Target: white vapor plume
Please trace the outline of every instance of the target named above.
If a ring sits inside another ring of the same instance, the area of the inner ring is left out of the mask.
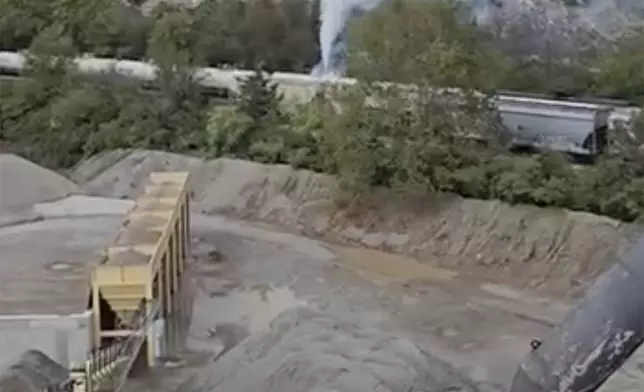
[[[313,70],[313,74],[319,76],[328,76],[332,75],[341,76],[344,72],[344,63],[346,56],[346,46],[345,37],[348,24],[351,19],[359,15],[372,11],[384,2],[383,0],[322,0],[320,3],[320,27],[319,36],[321,59],[317,67]]]
[[[323,76],[327,77],[342,76],[345,70],[346,52],[346,30],[351,19],[374,10],[388,0],[321,0],[320,5],[320,28],[319,35],[321,60],[311,73],[315,76]],[[480,22],[490,16],[490,9],[501,0],[467,0]]]
[[[516,40],[522,40],[521,35],[525,37],[539,37],[535,32],[546,28],[550,31],[555,31],[554,36],[562,35],[575,38],[568,42],[569,46],[577,46],[577,33],[581,36],[595,35],[609,41],[622,30],[633,23],[641,25],[644,18],[644,0],[577,0],[574,8],[563,6],[561,0],[453,0],[464,2],[469,5],[477,21],[482,25],[491,22],[504,24],[508,32],[514,36],[518,28],[525,31],[517,33]],[[320,26],[319,35],[321,59],[317,66],[313,69],[312,74],[319,77],[332,77],[343,76],[346,68],[346,31],[351,19],[375,9],[388,0],[320,0]],[[516,46],[533,47],[526,42],[517,42]]]

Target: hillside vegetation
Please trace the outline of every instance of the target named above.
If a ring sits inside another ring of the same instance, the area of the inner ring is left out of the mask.
[[[275,89],[261,71],[244,82],[241,94],[226,106],[214,106],[198,89],[189,69],[204,62],[214,42],[231,46],[232,63],[282,70],[281,61],[295,52],[279,45],[289,40],[274,27],[251,34],[264,18],[248,12],[273,10],[283,19],[288,2],[250,2],[231,14],[259,17],[245,22],[248,29],[237,47],[234,31],[243,24],[228,21],[226,32],[197,33],[198,26],[224,29],[224,25],[205,20],[204,9],[210,9],[211,17],[223,17],[216,7],[230,7],[231,1],[207,1],[195,9],[161,6],[141,22],[120,25],[138,39],[137,56],[124,54],[133,48],[113,24],[125,19],[116,16],[111,22],[88,23],[110,15],[103,6],[114,12],[135,12],[116,3],[60,1],[51,2],[50,7],[28,7],[31,2],[0,2],[0,16],[14,15],[13,37],[2,32],[3,45],[30,45],[29,79],[6,85],[0,90],[0,148],[53,168],[68,169],[80,160],[104,150],[118,148],[160,149],[209,157],[227,156],[269,163],[281,163],[337,175],[341,183],[340,201],[369,193],[375,187],[389,187],[403,194],[423,195],[432,192],[452,192],[468,197],[587,211],[629,221],[640,219],[644,211],[644,121],[640,120],[630,132],[619,131],[611,135],[611,146],[593,166],[574,166],[562,155],[547,153],[526,156],[511,154],[506,147],[507,135],[485,97],[473,93],[473,88],[488,90],[492,77],[485,71],[495,58],[479,43],[475,25],[458,23],[460,9],[449,2],[425,3],[421,19],[415,3],[397,2],[363,22],[380,24],[387,40],[366,40],[371,34],[356,32],[355,39],[363,38],[363,46],[351,52],[355,74],[366,76],[403,75],[420,86],[415,98],[394,88],[384,89],[372,85],[367,77],[358,88],[334,92],[332,101],[322,97],[309,105],[285,109]],[[160,67],[158,92],[143,91],[138,84],[109,75],[97,79],[78,75],[69,65],[69,57],[80,52],[97,52],[106,47],[104,54],[152,58]],[[462,86],[463,93],[436,94],[427,87],[438,85]],[[274,38],[281,50],[272,52],[252,40]],[[401,18],[411,18],[396,30],[386,20]],[[92,28],[104,31],[91,36]],[[13,6],[13,14],[3,12]]]
[[[617,22],[620,30],[608,36],[597,33],[593,22],[561,6],[541,7],[549,0],[536,0],[533,7],[526,7],[499,19],[491,26],[485,27],[450,16],[463,10],[458,1],[436,3],[394,0],[352,25],[349,35],[349,73],[362,78],[407,82],[432,77],[434,83],[451,86],[455,85],[474,86],[488,90],[500,89],[585,96],[591,95],[624,99],[644,103],[644,52],[637,48],[644,48],[644,14],[639,24],[627,26]],[[468,75],[463,74],[465,68],[471,70]]]
[[[449,63],[437,63],[432,53],[457,46],[469,52],[468,58],[452,57],[452,61],[478,61],[480,75],[485,75],[483,86],[492,89],[513,89],[526,91],[601,96],[644,102],[644,53],[638,49],[644,46],[644,24],[623,26],[608,39],[597,33],[586,19],[562,8],[553,10],[537,6],[503,17],[490,26],[463,23],[463,5],[458,1],[422,2],[395,0],[353,23],[349,32],[350,76],[398,80],[414,80],[425,71],[416,66],[414,70],[408,69],[420,60],[425,68],[433,67],[445,70]],[[309,72],[318,59],[317,29],[319,1],[285,0],[202,0],[197,7],[181,10],[182,17],[188,21],[182,46],[189,50],[197,64],[224,67],[253,68],[259,61],[267,71]],[[0,50],[20,50],[28,48],[39,35],[64,37],[78,52],[103,57],[134,59],[149,59],[150,34],[155,27],[174,7],[162,4],[144,14],[136,1],[90,0],[56,0],[44,3],[36,0],[0,0]],[[448,21],[455,8],[459,13],[458,28]],[[538,0],[538,5],[557,0]],[[441,33],[439,40],[428,39]]]

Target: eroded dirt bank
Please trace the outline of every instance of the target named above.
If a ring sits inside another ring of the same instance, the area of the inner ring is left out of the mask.
[[[128,198],[136,195],[148,173],[155,170],[187,170],[193,173],[192,182],[196,210],[205,214],[224,214],[244,219],[264,221],[310,236],[413,256],[420,261],[435,264],[469,274],[483,274],[492,279],[499,279],[520,287],[546,290],[552,294],[577,294],[602,271],[614,262],[616,256],[641,229],[636,226],[589,214],[524,206],[512,206],[499,202],[464,199],[449,195],[439,195],[418,200],[400,200],[384,192],[349,208],[339,208],[333,203],[334,181],[331,177],[285,166],[271,166],[236,160],[220,159],[209,161],[167,153],[146,151],[115,151],[100,155],[80,165],[71,175],[91,195]]]

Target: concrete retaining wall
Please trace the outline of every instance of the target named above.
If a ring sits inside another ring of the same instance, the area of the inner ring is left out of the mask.
[[[71,362],[83,362],[91,347],[92,325],[91,311],[80,314],[63,316],[51,315],[38,315],[0,316],[0,372],[18,361],[23,353],[29,350],[38,350],[63,366],[68,367]]]

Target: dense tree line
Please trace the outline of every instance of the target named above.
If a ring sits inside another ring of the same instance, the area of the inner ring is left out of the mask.
[[[439,85],[451,86],[457,82],[453,79],[466,69],[471,71],[467,78],[460,81],[469,87],[475,86],[489,90],[514,90],[543,93],[553,93],[577,96],[595,96],[622,99],[644,104],[644,51],[638,48],[644,47],[644,14],[640,25],[620,26],[622,30],[609,38],[596,34],[592,24],[583,19],[555,19],[544,10],[535,9],[510,19],[501,20],[491,26],[482,27],[448,15],[462,14],[463,5],[458,2],[417,2],[401,0],[393,0],[353,25],[349,34],[350,72],[357,77],[406,82],[430,78]]]
[[[45,165],[63,170],[100,151],[115,148],[150,148],[214,157],[227,156],[269,163],[281,163],[338,175],[343,196],[368,193],[375,187],[386,187],[401,193],[453,192],[462,196],[593,212],[626,221],[637,220],[644,216],[644,117],[629,130],[619,130],[610,134],[610,146],[594,165],[578,166],[562,155],[549,152],[526,155],[509,153],[506,134],[487,96],[474,91],[489,91],[492,78],[485,67],[499,58],[490,55],[492,47],[479,46],[477,25],[462,23],[460,10],[450,2],[434,2],[418,17],[417,3],[399,3],[387,14],[373,14],[387,40],[370,39],[369,25],[357,25],[351,40],[365,44],[352,52],[351,67],[364,81],[356,87],[326,92],[308,105],[284,105],[276,88],[261,69],[242,83],[241,93],[225,105],[215,105],[202,94],[192,77],[191,66],[204,62],[203,36],[195,34],[196,9],[166,6],[155,10],[151,22],[137,47],[141,56],[154,60],[160,67],[156,92],[147,91],[133,81],[106,74],[99,78],[80,75],[70,65],[70,59],[88,39],[79,27],[94,9],[86,9],[83,17],[60,17],[56,23],[39,25],[42,33],[29,40],[29,78],[2,84],[0,91],[0,150],[17,153]],[[384,75],[416,85],[414,90],[371,83]],[[247,58],[248,65],[273,63],[272,69],[280,69],[278,59],[254,53]],[[103,47],[129,54],[130,47],[115,39]],[[402,27],[387,23],[388,18],[408,18]],[[436,85],[461,86],[460,91],[433,89]],[[232,52],[247,50],[226,41]],[[69,8],[73,0],[58,0]],[[396,40],[406,43],[397,47]]]
[[[431,3],[395,0],[353,23],[350,33],[350,71],[353,76],[408,81],[433,68],[442,73],[452,65],[432,60],[437,49],[445,54],[444,45],[458,48],[451,59],[457,69],[465,62],[477,61],[479,65],[478,83],[489,89],[512,89],[539,92],[553,92],[577,95],[595,95],[644,102],[644,51],[644,27],[626,27],[613,39],[607,40],[599,36],[579,18],[550,21],[552,16],[537,8],[526,14],[485,26],[468,23],[459,17],[457,30],[443,17],[457,8],[463,12],[463,5],[455,0],[444,6]],[[319,57],[317,39],[319,1],[288,0],[204,0],[195,7],[183,10],[183,17],[189,20],[190,37],[183,43],[193,54],[196,64],[252,68],[260,61],[268,71],[309,72]],[[59,35],[70,41],[77,52],[106,57],[141,59],[147,56],[149,38],[155,24],[174,7],[162,4],[150,10],[124,0],[56,0],[45,2],[34,0],[0,0],[0,50],[19,50],[28,48],[38,35]],[[413,64],[420,60],[425,70]],[[445,83],[455,82],[446,76]],[[436,35],[440,40],[427,39]]]
[[[206,0],[193,8],[172,6],[163,3],[145,12],[141,7],[117,0],[56,0],[45,2],[34,0],[0,0],[0,50],[11,51],[27,49],[39,35],[58,35],[69,41],[78,53],[86,53],[101,57],[111,57],[127,59],[145,59],[148,55],[149,37],[155,26],[166,14],[180,11],[183,18],[190,22],[186,25],[189,35],[182,44],[193,53],[197,64],[251,68],[260,60],[266,69],[305,72],[312,68],[317,58],[317,7],[314,2],[295,0]]]
[[[245,82],[243,97],[233,107],[215,108],[208,122],[205,152],[211,157],[228,156],[268,163],[281,163],[336,174],[341,182],[341,195],[353,197],[370,193],[374,187],[386,187],[402,194],[422,195],[433,192],[447,192],[480,199],[498,199],[514,204],[527,204],[592,212],[626,221],[640,220],[644,213],[644,119],[640,118],[630,131],[622,130],[611,134],[611,147],[592,165],[577,165],[565,155],[547,151],[523,156],[509,151],[507,134],[486,99],[472,93],[435,94],[429,89],[422,89],[411,98],[408,91],[365,84],[356,89],[333,93],[331,101],[323,99],[291,110],[280,110],[276,103],[280,98],[267,79],[258,76]],[[374,97],[378,97],[384,105],[373,106]]]

